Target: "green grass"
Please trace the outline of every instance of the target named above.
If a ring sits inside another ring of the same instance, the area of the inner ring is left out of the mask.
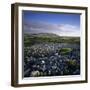
[[[78,43],[79,45],[80,41],[80,38],[78,37],[65,37],[55,36],[51,35],[53,36],[46,35],[48,36],[42,36],[44,35],[39,36],[39,34],[34,36],[32,35],[25,34],[24,37],[24,45],[27,46],[28,46],[40,43],[71,43],[69,44],[74,43]]]
[[[67,54],[73,50],[70,48],[62,48],[58,51],[62,54]]]

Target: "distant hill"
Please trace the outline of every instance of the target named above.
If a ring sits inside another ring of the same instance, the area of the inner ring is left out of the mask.
[[[40,33],[36,34],[26,34],[24,35],[29,35],[31,37],[41,37],[52,38],[50,37],[54,38],[59,37],[61,36],[51,33]]]
[[[51,33],[39,33],[37,34],[24,34],[24,42],[26,43],[30,43],[28,44],[33,43],[48,43],[46,42],[51,43],[49,42],[58,43],[80,43],[80,37],[71,37],[61,36]]]
[[[71,37],[67,36],[60,36],[56,34],[50,33],[35,33],[37,34],[33,33],[35,34],[27,33],[29,34],[24,34],[24,36],[32,37],[36,37],[39,38],[37,37],[48,38],[55,38],[68,39],[80,39],[80,37],[76,37],[70,36]]]

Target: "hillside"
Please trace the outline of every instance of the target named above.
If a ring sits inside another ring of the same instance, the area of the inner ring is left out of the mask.
[[[80,37],[68,37],[62,36],[64,37],[60,36],[56,35],[57,34],[47,33],[41,33],[37,34],[24,34],[24,45],[26,46],[40,43],[80,43]]]

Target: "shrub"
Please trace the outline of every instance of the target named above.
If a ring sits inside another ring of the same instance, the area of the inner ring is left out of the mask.
[[[59,53],[63,54],[67,54],[71,52],[73,50],[70,48],[61,48],[59,51]]]

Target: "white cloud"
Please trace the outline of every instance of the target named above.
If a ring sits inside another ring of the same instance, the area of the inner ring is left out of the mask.
[[[59,28],[61,29],[60,34],[62,36],[80,36],[80,28],[76,26],[68,24],[63,24],[62,27]]]
[[[26,22],[24,25],[24,32],[27,33],[52,33],[62,36],[75,36],[73,37],[77,36],[80,36],[80,28],[74,25],[66,24],[54,24],[42,22]]]

